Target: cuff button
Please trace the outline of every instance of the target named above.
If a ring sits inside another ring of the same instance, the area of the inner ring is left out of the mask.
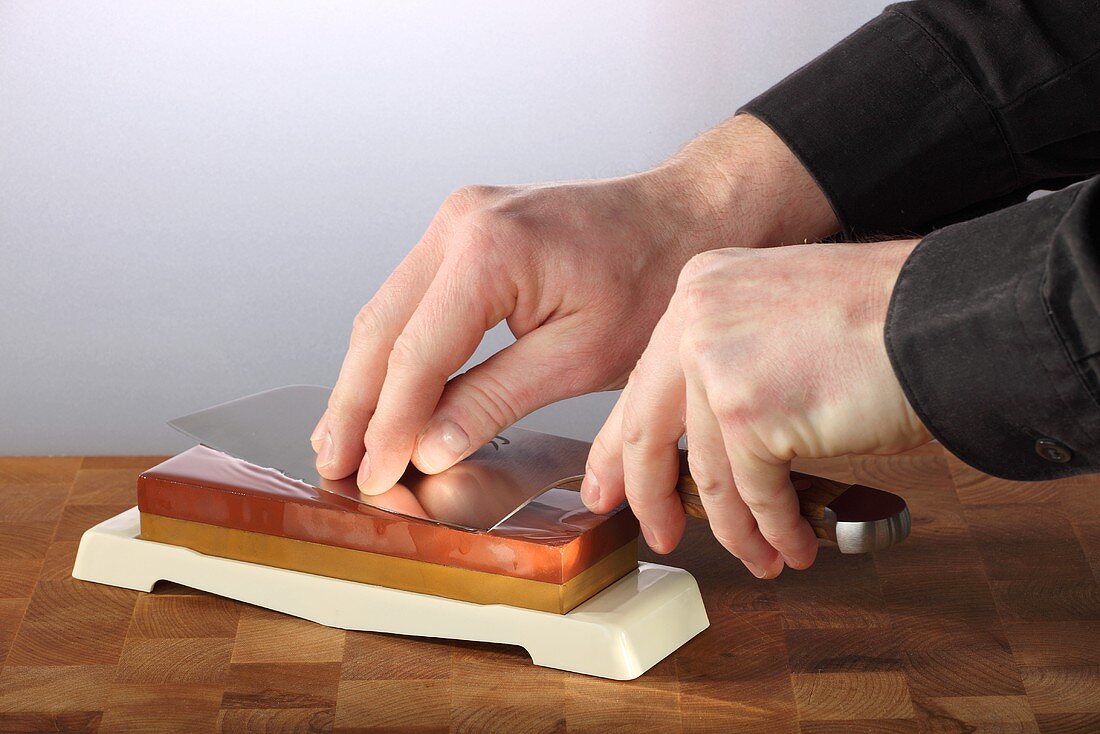
[[[1042,458],[1047,461],[1055,463],[1068,463],[1072,458],[1072,453],[1063,445],[1051,439],[1043,438],[1037,440],[1035,444],[1036,453]]]

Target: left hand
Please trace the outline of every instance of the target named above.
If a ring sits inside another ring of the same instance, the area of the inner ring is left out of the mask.
[[[787,564],[800,570],[813,564],[818,544],[809,524],[802,518],[789,475],[792,458],[823,458],[853,453],[894,454],[927,442],[930,436],[908,402],[888,359],[884,338],[886,314],[897,275],[917,240],[873,244],[788,246],[769,250],[723,249],[696,256],[683,268],[674,296],[591,451],[581,496],[591,511],[607,512],[626,497],[638,518],[647,544],[660,554],[673,550],[683,533],[684,515],[675,487],[678,475],[677,441],[686,433],[689,441],[689,464],[715,537],[759,578],[775,578]]]

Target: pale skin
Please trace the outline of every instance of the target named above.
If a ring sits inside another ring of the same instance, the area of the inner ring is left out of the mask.
[[[373,495],[393,487],[410,462],[426,473],[437,473],[456,463],[523,416],[556,400],[599,390],[626,388],[592,450],[581,497],[592,511],[605,512],[627,498],[642,524],[646,542],[660,553],[674,548],[682,532],[684,517],[673,491],[676,442],[687,430],[692,468],[717,538],[759,578],[774,577],[786,565],[803,569],[812,563],[816,547],[785,473],[791,457],[901,451],[928,439],[894,378],[882,340],[885,311],[898,271],[915,242],[766,248],[815,241],[837,230],[837,221],[817,185],[778,138],[753,117],[739,116],[699,137],[666,163],[641,174],[615,179],[536,186],[465,188],[448,198],[422,238],[356,318],[350,344],[327,410],[311,436],[321,475],[334,480],[356,473],[360,492]],[[481,364],[452,378],[473,353],[486,330],[505,320],[517,341]]]
[[[675,488],[679,467],[677,443],[687,433],[689,465],[716,539],[760,578],[774,578],[787,566],[801,570],[812,565],[819,545],[807,522],[799,516],[797,499],[789,478],[791,459],[840,456],[849,453],[897,453],[927,442],[930,438],[895,379],[882,338],[886,313],[897,273],[917,241],[900,241],[875,244],[800,245],[764,251],[729,248],[698,255],[683,268],[675,293],[620,398],[593,445],[581,496],[593,511],[607,511],[626,497],[640,522],[645,541],[659,553],[675,548],[684,529],[684,516]]]

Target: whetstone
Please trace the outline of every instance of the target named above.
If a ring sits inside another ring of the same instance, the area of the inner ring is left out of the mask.
[[[205,554],[484,604],[504,604],[564,614],[637,567],[637,521],[624,506],[605,516],[587,512],[574,490],[553,487],[491,531],[468,531],[386,511],[328,492],[199,445],[143,473],[137,481],[142,539],[184,546]]]

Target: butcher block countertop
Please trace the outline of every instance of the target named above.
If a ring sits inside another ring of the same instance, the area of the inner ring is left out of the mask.
[[[680,549],[659,561],[688,569],[699,581],[712,626],[637,681],[615,682],[533,667],[522,649],[339,631],[165,583],[149,595],[77,581],[69,575],[82,531],[135,504],[135,478],[158,457],[0,458],[0,731],[353,731],[503,731],[930,732],[1100,732],[1100,482],[1092,478],[1020,485],[979,475],[933,445],[909,454],[887,458],[858,457],[799,465],[805,471],[890,489],[906,497],[913,514],[913,535],[898,547],[870,556],[843,556],[824,546],[815,567],[768,582],[756,580],[716,544],[704,523],[692,520]]]

